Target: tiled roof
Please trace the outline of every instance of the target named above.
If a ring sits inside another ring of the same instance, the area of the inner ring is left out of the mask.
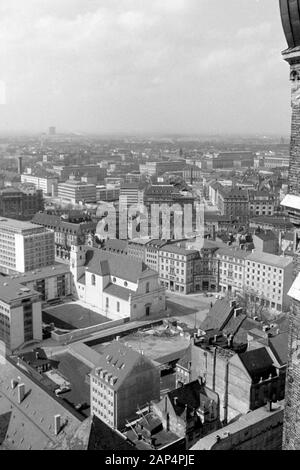
[[[110,427],[97,417],[93,416],[91,419],[90,432],[88,443],[87,450],[106,451],[111,451],[115,450],[120,451],[129,451],[136,450],[134,445],[129,442],[120,432]]]
[[[248,254],[247,260],[269,265],[280,268],[284,268],[293,263],[293,258],[288,256],[279,256],[267,253],[261,252],[255,252]]]
[[[247,351],[245,353],[239,354],[239,357],[246,369],[252,379],[255,383],[259,382],[260,378],[267,379],[270,375],[275,376],[276,372],[273,361],[265,347],[261,348]]]
[[[221,330],[222,328],[227,322],[232,315],[234,307],[231,307],[230,299],[221,299],[216,301],[216,302],[210,310],[207,316],[200,326],[201,330],[205,331],[214,330]]]
[[[196,380],[168,393],[167,395],[171,402],[175,412],[179,416],[183,416],[187,410],[193,410],[201,408],[201,409],[205,408],[208,402],[213,398],[218,401],[217,394],[211,391],[210,393],[211,395],[209,398],[207,395],[206,388],[201,385],[199,381]]]
[[[105,295],[106,294],[128,301],[131,295],[135,292],[131,290],[121,286],[114,284],[110,283],[103,291]]]
[[[278,361],[280,365],[284,365],[287,364],[288,358],[288,333],[286,332],[287,333],[282,333],[271,338],[269,338],[269,346],[272,352]]]
[[[243,250],[230,248],[221,248],[217,251],[217,255],[224,256],[228,256],[232,258],[246,259],[249,255],[249,252]]]
[[[89,249],[87,252],[87,256],[85,265],[91,273],[115,276],[128,281],[136,283],[139,279],[156,274],[156,272],[147,267],[147,265],[143,262],[121,254],[117,254],[103,250],[95,249]]]
[[[131,373],[134,368],[135,373],[144,371],[148,369],[152,369],[154,366],[150,359],[149,359],[142,354],[124,344],[120,341],[113,341],[103,350],[96,368],[91,372],[98,377],[101,371],[106,371],[105,377],[110,376],[112,380],[111,387],[115,390],[119,389],[122,385],[124,381]]]
[[[5,437],[3,442],[4,448],[24,450],[41,450],[50,449],[55,447],[61,449],[69,449],[68,442],[82,422],[73,413],[69,412],[67,408],[62,405],[61,399],[56,398],[52,392],[47,392],[25,373],[7,360],[5,364],[0,364],[0,427],[6,427]],[[25,387],[25,397],[21,404],[18,403],[17,396],[17,388],[11,389],[11,380],[16,380],[20,383],[24,383]],[[55,437],[54,428],[54,415],[61,415],[61,423],[64,427],[59,434]]]

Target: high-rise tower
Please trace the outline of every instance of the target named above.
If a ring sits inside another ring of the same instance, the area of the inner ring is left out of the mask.
[[[280,8],[283,27],[289,48],[283,52],[283,57],[290,65],[292,120],[290,154],[289,187],[289,195],[287,195],[282,204],[287,210],[295,226],[295,250],[299,249],[300,231],[300,0],[280,0]],[[295,274],[296,278],[289,294],[293,299],[293,303],[289,316],[288,370],[286,380],[286,394],[283,441],[283,450],[293,450],[300,449],[300,251],[295,264]]]

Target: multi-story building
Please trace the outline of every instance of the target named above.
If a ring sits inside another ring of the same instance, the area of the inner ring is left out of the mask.
[[[160,420],[165,430],[185,439],[187,450],[201,438],[220,428],[221,425],[219,417],[220,413],[220,406],[218,394],[210,389],[199,380],[195,380],[167,393],[160,401],[152,405],[153,411]]]
[[[9,187],[4,189],[0,190],[0,216],[5,217],[12,218],[20,220],[29,220],[33,217],[36,212],[43,210],[44,206],[43,198],[43,194],[41,190],[26,188],[19,189],[17,188]]]
[[[139,408],[142,408],[153,400],[158,400],[160,395],[160,374],[159,370],[142,352],[138,352],[133,349],[128,347],[120,341],[114,341],[104,349],[100,358],[97,367],[90,373],[91,407],[91,414],[96,416],[105,422],[111,427],[121,430],[125,429],[126,423],[134,417]]]
[[[71,274],[69,266],[61,263],[51,266],[31,271],[21,275],[14,275],[9,278],[18,282],[24,286],[40,293],[40,297],[43,302],[59,299],[72,295],[72,283]]]
[[[275,401],[284,399],[285,375],[269,352],[268,348],[264,347],[244,352],[236,351],[227,344],[227,340],[209,337],[204,340],[195,339],[191,346],[192,364],[192,380],[201,379],[205,381],[206,385],[218,394],[220,400],[221,418],[225,424],[239,415],[263,406],[269,401]]]
[[[159,276],[161,285],[171,292],[176,292],[184,294],[188,294],[194,291],[194,281],[195,263],[200,260],[199,250],[189,250],[175,244],[170,244],[162,247],[159,252]]]
[[[144,201],[144,195],[145,187],[146,186],[141,183],[137,183],[133,182],[135,183],[123,183],[120,188],[120,198],[119,196],[120,205],[127,207],[143,205]]]
[[[289,194],[282,203],[283,206],[289,208],[291,219],[299,235],[300,219],[300,160],[299,156],[300,136],[300,110],[299,103],[300,81],[300,55],[299,51],[300,43],[300,21],[299,16],[300,0],[280,0],[280,7],[283,26],[288,45],[288,49],[283,52],[283,58],[287,61],[290,66],[292,117],[290,154],[289,183]],[[295,270],[298,275],[289,293],[293,301],[289,316],[288,365],[286,385],[286,402],[284,420],[283,445],[283,450],[300,450],[300,432],[299,409],[300,385],[300,363],[299,359],[300,345],[300,298],[299,294],[300,290],[300,270],[299,255],[296,257]]]
[[[270,231],[256,231],[253,235],[253,243],[256,251],[259,252],[263,252],[278,255],[279,253],[279,236],[276,232]]]
[[[66,166],[62,165],[54,165],[53,168],[54,173],[56,173],[61,181],[66,181],[72,176],[77,179],[81,179],[83,177],[95,177],[97,182],[102,183],[107,174],[106,169],[102,168],[98,165],[87,165],[81,164],[83,165],[70,165]]]
[[[254,163],[255,154],[251,152],[245,151],[240,151],[236,152],[223,152],[216,155],[211,159],[206,161],[207,167],[209,169],[229,169],[245,167],[253,167]]]
[[[242,291],[244,287],[245,275],[245,265],[248,254],[247,252],[239,249],[225,248],[220,248],[216,253],[216,262],[218,263],[219,277],[219,290],[223,293],[228,293],[234,295]]]
[[[112,253],[107,251],[80,245],[81,246],[72,246],[71,255],[71,271],[73,276],[74,290],[77,294],[78,298],[90,308],[110,318],[131,318],[132,320],[157,314],[165,310],[165,289],[159,285],[158,273],[148,268],[144,262],[136,260],[126,255]]]
[[[275,211],[276,203],[276,198],[274,194],[263,191],[248,191],[249,205],[249,217],[258,216],[264,215],[273,216]]]
[[[202,246],[200,250],[200,259],[195,263],[194,276],[194,291],[196,292],[200,291],[205,292],[213,292],[218,291],[219,281],[219,276],[218,261],[216,258],[216,254],[220,244],[209,240],[205,239]]]
[[[43,194],[47,196],[55,196],[57,193],[58,178],[56,177],[49,176],[45,177],[41,177],[30,174],[25,173],[21,175],[21,182],[24,183],[29,183],[33,184],[36,188],[42,190]]]
[[[220,187],[218,191],[218,201],[217,205],[220,211],[221,215],[231,216],[237,219],[241,222],[247,221],[248,217],[248,196],[247,191],[240,190],[235,188],[229,189],[224,187]]]
[[[81,202],[86,203],[94,203],[97,201],[96,190],[96,184],[90,184],[75,180],[69,180],[64,183],[58,183],[58,198],[59,198],[65,201],[68,201],[74,204],[81,203]]]
[[[32,221],[37,224],[42,226],[54,232],[55,250],[55,257],[57,261],[70,261],[70,256],[71,246],[73,245],[86,244],[95,233],[96,229],[96,223],[90,220],[83,220],[79,218],[79,221],[76,217],[67,219],[59,215],[50,214],[46,212],[38,212],[34,217]]]
[[[39,293],[11,279],[2,278],[0,282],[0,340],[4,342],[9,351],[12,351],[29,341],[42,339],[42,326],[41,303]]]
[[[293,273],[294,271],[293,258],[286,256],[278,256],[267,253],[254,252],[246,257],[244,283],[246,291],[249,290],[256,297],[255,301],[260,301],[266,308],[270,308],[278,312],[287,311],[291,303],[291,299],[287,296],[294,279]]]
[[[120,189],[118,188],[110,187],[112,188],[102,185],[100,186],[96,186],[96,193],[97,201],[102,201],[109,202],[118,201],[120,196]]]
[[[19,221],[12,219],[8,219],[0,218],[0,271],[6,274],[12,274],[18,272],[22,273],[54,264],[54,234],[43,227],[29,222]]]
[[[183,159],[179,161],[171,161],[151,162],[147,162],[143,164],[140,165],[140,173],[143,174],[154,177],[160,176],[167,172],[182,171],[186,167],[186,163]]]

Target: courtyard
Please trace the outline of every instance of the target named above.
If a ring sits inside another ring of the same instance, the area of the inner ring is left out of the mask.
[[[73,302],[51,307],[45,308],[42,313],[42,319],[43,323],[48,324],[53,323],[56,328],[64,330],[72,330],[85,328],[102,324],[110,321],[108,318],[84,307],[75,302]]]

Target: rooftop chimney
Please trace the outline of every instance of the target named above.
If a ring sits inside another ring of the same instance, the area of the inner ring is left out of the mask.
[[[13,379],[11,381],[11,388],[14,389],[15,389],[18,384],[18,381]]]
[[[56,436],[58,435],[61,429],[61,415],[55,415],[54,418],[54,432]]]
[[[24,399],[25,395],[25,385],[26,384],[22,383],[18,385],[17,390],[18,403],[21,404]]]

